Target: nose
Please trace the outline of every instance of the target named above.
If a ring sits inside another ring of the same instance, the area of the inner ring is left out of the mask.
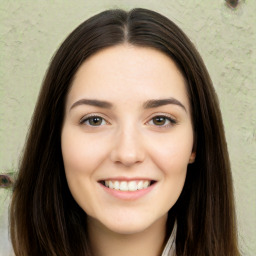
[[[115,163],[121,164],[127,167],[129,167],[135,164],[143,162],[145,158],[145,150],[143,146],[142,138],[139,132],[134,127],[130,127],[122,130],[119,133],[115,138],[115,139],[111,153],[111,160]]]

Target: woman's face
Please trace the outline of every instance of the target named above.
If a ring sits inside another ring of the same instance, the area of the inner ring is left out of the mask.
[[[66,176],[69,188],[75,200],[87,214],[90,223],[94,223],[117,233],[128,234],[140,232],[152,226],[160,220],[165,220],[169,210],[176,202],[183,188],[188,164],[193,162],[195,157],[193,150],[193,133],[189,102],[183,77],[171,59],[156,49],[138,47],[125,44],[104,49],[92,56],[84,62],[77,72],[70,91],[67,97],[64,122],[61,135],[61,144]]]

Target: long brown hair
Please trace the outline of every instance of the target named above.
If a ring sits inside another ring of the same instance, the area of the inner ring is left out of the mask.
[[[196,49],[184,33],[171,21],[158,13],[144,9],[135,9],[128,12],[121,10],[109,10],[96,15],[83,23],[70,34],[60,47],[53,58],[45,77],[34,113],[23,156],[20,164],[18,177],[14,188],[10,213],[11,227],[11,236],[15,254],[19,256],[38,255],[84,256],[92,255],[87,235],[86,220],[86,213],[77,205],[68,188],[65,176],[60,141],[61,128],[63,122],[65,99],[72,82],[73,77],[80,66],[87,58],[101,49],[115,45],[126,43],[143,47],[152,47],[167,54],[176,64],[186,80],[187,90],[191,106],[197,156],[196,161],[188,166],[186,181],[182,192],[178,200],[169,212],[169,221],[176,218],[177,224],[176,252],[177,256],[238,256],[236,225],[235,217],[232,180],[229,160],[221,115],[217,98],[210,78],[203,62]]]

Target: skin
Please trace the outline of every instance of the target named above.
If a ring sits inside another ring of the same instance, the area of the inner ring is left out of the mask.
[[[188,98],[184,79],[174,63],[169,57],[157,50],[151,48],[132,46],[128,44],[123,44],[104,49],[87,59],[78,70],[66,100],[65,116],[61,136],[61,144],[66,176],[70,190],[75,200],[87,214],[89,236],[94,252],[98,255],[129,255],[160,255],[164,245],[166,220],[168,211],[176,202],[183,188],[187,171],[187,165],[193,162],[196,154],[193,150],[193,131]],[[133,200],[120,199],[108,193],[98,181],[109,179],[115,180],[117,177],[123,179],[147,179],[156,181],[149,192],[142,196]],[[145,102],[152,100],[167,99],[176,99],[169,104],[145,107]],[[94,106],[89,104],[81,99],[106,101],[113,106]],[[100,116],[96,126],[90,115]],[[163,116],[159,123],[158,116]]]

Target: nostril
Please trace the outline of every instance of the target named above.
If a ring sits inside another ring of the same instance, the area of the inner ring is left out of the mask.
[[[133,165],[144,161],[145,155],[145,149],[143,146],[143,144],[137,136],[138,135],[135,135],[136,131],[127,132],[129,131],[125,132],[122,132],[122,135],[116,139],[116,143],[113,144],[113,148],[111,150],[111,159],[114,163],[125,166],[126,167],[130,167]]]

